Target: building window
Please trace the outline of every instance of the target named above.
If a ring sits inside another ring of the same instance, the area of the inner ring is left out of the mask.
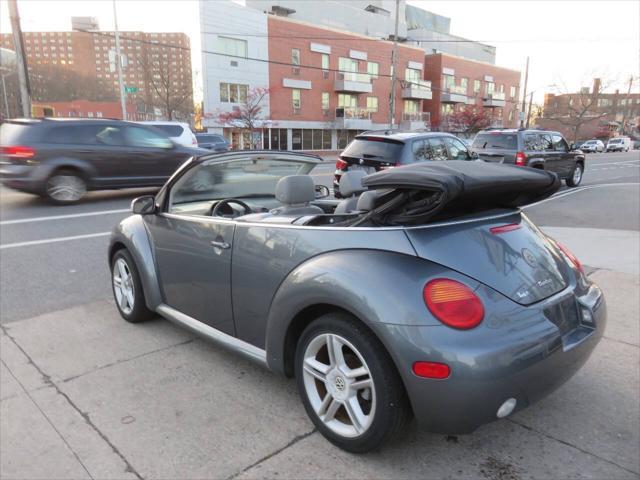
[[[442,116],[446,116],[451,115],[454,111],[453,105],[449,104],[442,104],[441,107],[441,112]]]
[[[246,101],[248,90],[248,85],[224,83],[220,83],[220,102],[237,103],[241,103]]]
[[[455,86],[455,77],[452,75],[444,75],[442,76],[442,80],[443,90],[448,91],[451,87]]]
[[[488,97],[490,95],[494,92],[495,86],[496,85],[492,82],[487,82],[486,85],[486,93]]]
[[[322,92],[321,101],[323,113],[326,114],[328,113],[330,106],[330,96],[329,92]]]
[[[376,97],[367,97],[367,109],[371,112],[377,112],[378,110],[378,98]]]
[[[292,150],[327,150],[331,149],[331,130],[315,129],[292,129]]]
[[[329,63],[330,59],[328,54],[321,54],[321,66],[323,70],[329,70]]]
[[[300,50],[296,48],[295,48],[291,50],[291,62],[293,66],[292,69],[294,75],[299,75],[300,71],[299,64],[300,66]]]
[[[357,80],[358,65],[358,61],[350,58],[343,57],[339,57],[339,69],[341,78],[348,79]]]
[[[465,91],[466,93],[468,86],[468,79],[466,78],[461,78],[460,81],[460,85]]]
[[[404,113],[407,114],[415,114],[419,112],[419,101],[415,100],[404,100]]]
[[[515,86],[511,86],[510,89],[510,96],[512,99],[516,97],[516,88]]]
[[[481,84],[480,80],[474,80],[473,87],[473,92],[476,93],[480,92],[481,88]]]
[[[338,94],[338,108],[356,108],[358,103],[358,99],[357,95],[349,94]]]
[[[607,98],[600,98],[602,99],[598,99],[597,104],[598,107],[608,107],[612,105],[612,100]]]
[[[376,62],[368,62],[367,65],[367,73],[373,78],[378,78],[379,72],[379,64]]]
[[[419,83],[421,79],[421,71],[417,69],[407,68],[405,70],[405,80],[412,83]]]
[[[219,36],[217,39],[217,52],[228,55],[240,57],[247,58],[247,41],[245,40]]]
[[[274,128],[272,129],[263,129],[264,148],[274,150],[288,150],[287,129],[280,129]]]
[[[498,92],[503,93],[504,93],[505,89],[504,84],[500,84],[499,87]]]
[[[294,112],[295,113],[299,113],[299,112],[301,108],[301,91],[298,89],[292,89],[292,105]]]

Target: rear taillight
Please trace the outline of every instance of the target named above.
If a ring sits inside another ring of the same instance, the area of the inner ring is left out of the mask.
[[[469,287],[455,280],[439,278],[429,281],[425,286],[423,292],[424,301],[431,313],[444,324],[450,327],[458,329],[470,329],[479,325],[483,318],[484,314],[484,308],[481,301]]]
[[[583,274],[585,274],[584,269],[581,263],[567,248],[559,242],[555,241],[555,243],[560,250],[575,267],[577,269]]]
[[[4,146],[0,148],[0,154],[7,157],[14,159],[29,159],[34,157],[36,152],[33,148],[25,146]]]
[[[515,156],[515,165],[520,166],[525,166],[526,164],[526,156],[524,152],[517,152]]]
[[[450,374],[450,367],[446,364],[435,362],[430,362],[418,361],[413,363],[412,369],[413,373],[418,376],[425,378],[442,379],[446,379]]]
[[[338,159],[336,162],[335,166],[336,170],[346,170],[348,167],[348,163],[345,161],[341,159]]]

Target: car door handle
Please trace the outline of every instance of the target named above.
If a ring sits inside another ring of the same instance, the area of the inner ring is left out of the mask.
[[[211,245],[215,248],[225,249],[229,249],[231,247],[230,243],[223,241],[211,241]]]

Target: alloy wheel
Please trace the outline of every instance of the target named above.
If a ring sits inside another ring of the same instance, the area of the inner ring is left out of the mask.
[[[576,164],[573,174],[573,178],[572,178],[574,185],[578,185],[580,183],[582,175],[582,167],[578,164]]]
[[[114,293],[119,307],[124,314],[128,315],[133,311],[134,305],[134,286],[133,277],[130,269],[126,262],[123,258],[118,258],[115,263],[112,275],[113,279]]]
[[[317,336],[310,341],[304,353],[302,370],[305,392],[313,409],[323,423],[333,432],[344,437],[356,437],[365,433],[372,424],[376,408],[376,391],[371,373],[363,357],[351,343],[341,336],[329,332]]]
[[[59,202],[74,202],[83,197],[86,192],[86,185],[84,181],[76,175],[68,174],[59,174],[53,176],[47,181],[46,188],[47,195],[52,199]]]

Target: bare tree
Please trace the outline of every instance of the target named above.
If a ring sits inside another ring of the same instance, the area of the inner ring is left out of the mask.
[[[559,87],[559,93],[550,99],[546,105],[543,115],[544,118],[554,120],[560,124],[569,128],[573,135],[573,141],[577,140],[581,129],[584,125],[598,120],[610,114],[613,110],[605,103],[612,101],[604,96],[604,91],[610,84],[603,82],[599,79],[596,79],[592,89],[584,88],[577,92],[570,92],[564,87]]]
[[[267,119],[263,117],[262,113],[263,109],[263,103],[269,95],[269,88],[256,87],[249,89],[241,100],[241,103],[231,111],[221,111],[217,112],[217,119],[220,124],[227,125],[231,127],[238,128],[251,134],[257,129],[262,127],[264,123]],[[254,143],[252,138],[252,148],[258,147]]]
[[[147,85],[151,86],[152,92],[148,92],[146,102],[149,107],[153,107],[158,106],[164,111],[168,120],[173,120],[178,113],[184,116],[190,115],[193,111],[193,91],[191,85],[184,85],[184,82],[179,80],[178,72],[162,54],[153,53],[148,53],[138,58],[144,74]]]
[[[481,107],[479,108],[475,106],[465,106],[463,109],[454,111],[447,119],[450,129],[462,133],[475,133],[491,125],[491,116],[487,113],[487,109]]]

